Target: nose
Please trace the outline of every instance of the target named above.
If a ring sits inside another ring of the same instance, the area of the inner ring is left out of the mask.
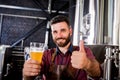
[[[62,33],[60,32],[58,32],[57,37],[58,38],[62,37]]]

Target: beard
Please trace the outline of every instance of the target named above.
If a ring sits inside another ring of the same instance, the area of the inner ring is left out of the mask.
[[[62,38],[64,37],[54,39],[55,44],[59,47],[64,47],[70,42],[71,38],[70,33],[66,38]],[[60,40],[65,40],[63,41],[58,41]]]

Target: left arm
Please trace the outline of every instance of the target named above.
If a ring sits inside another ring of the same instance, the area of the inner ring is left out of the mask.
[[[99,62],[97,61],[91,51],[91,50],[88,49],[86,52],[86,49],[84,47],[84,43],[85,42],[81,41],[79,47],[79,51],[74,51],[72,52],[71,61],[73,67],[79,69],[83,69],[87,72],[89,76],[94,77],[99,77],[101,74],[101,70]]]
[[[78,51],[74,51],[72,54],[71,58],[71,62],[73,67],[79,69],[83,69],[87,72],[89,76],[94,77],[99,77],[101,75],[101,71],[99,62],[94,58],[89,58],[84,54],[86,53],[81,53]]]
[[[99,77],[101,74],[100,66],[99,62],[95,59],[88,59],[88,61],[87,65],[84,69],[88,74],[90,76],[95,77]]]

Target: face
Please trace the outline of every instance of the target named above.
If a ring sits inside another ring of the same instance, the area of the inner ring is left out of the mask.
[[[58,47],[65,47],[70,41],[72,33],[72,29],[70,28],[69,27],[66,23],[67,22],[58,22],[60,23],[52,24],[51,27],[53,40]]]

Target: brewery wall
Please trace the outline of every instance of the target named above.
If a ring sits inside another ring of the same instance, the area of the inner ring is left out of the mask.
[[[25,1],[17,0],[12,1],[8,0],[1,0],[0,3],[0,37],[0,44],[11,45],[15,43],[21,39],[25,37],[24,42],[24,46],[29,46],[29,43],[34,41],[39,42],[45,42],[45,39],[46,31],[49,31],[49,29],[47,29],[47,22],[54,16],[58,14],[68,15],[69,7],[69,1],[66,0],[54,1],[54,3],[52,3],[53,6],[50,5],[51,3],[47,0],[35,1],[37,0],[23,0]],[[51,34],[49,32],[49,38],[48,38],[50,42],[48,43],[53,43],[51,38]],[[49,5],[52,7],[49,10],[48,8]],[[56,12],[57,10],[55,9],[59,9],[58,12]],[[61,13],[59,11],[60,9]],[[37,30],[36,28],[37,26]],[[75,1],[74,2],[75,4]]]
[[[35,6],[31,1],[27,1],[27,4],[25,0],[23,1],[25,2],[20,1],[22,2],[17,1],[15,2],[16,1],[11,2],[13,1],[4,2],[4,0],[3,0],[3,4],[1,1],[0,10],[0,37],[1,35],[0,40],[0,44],[11,45],[17,41],[25,35],[27,35],[30,30],[31,30],[39,24],[43,22],[43,21],[47,18],[43,16],[45,16],[43,12],[39,10],[40,11],[29,9],[29,8],[33,7],[35,7]],[[32,41],[37,41],[44,42],[44,40],[45,36],[44,38],[46,28],[46,24],[43,25],[38,27],[41,28],[35,32],[32,36],[28,37],[28,39],[26,39],[25,44],[26,45],[30,44],[28,43]],[[27,8],[25,7],[28,7],[28,10]],[[18,7],[19,6],[21,7]],[[39,37],[36,37],[37,36]]]

